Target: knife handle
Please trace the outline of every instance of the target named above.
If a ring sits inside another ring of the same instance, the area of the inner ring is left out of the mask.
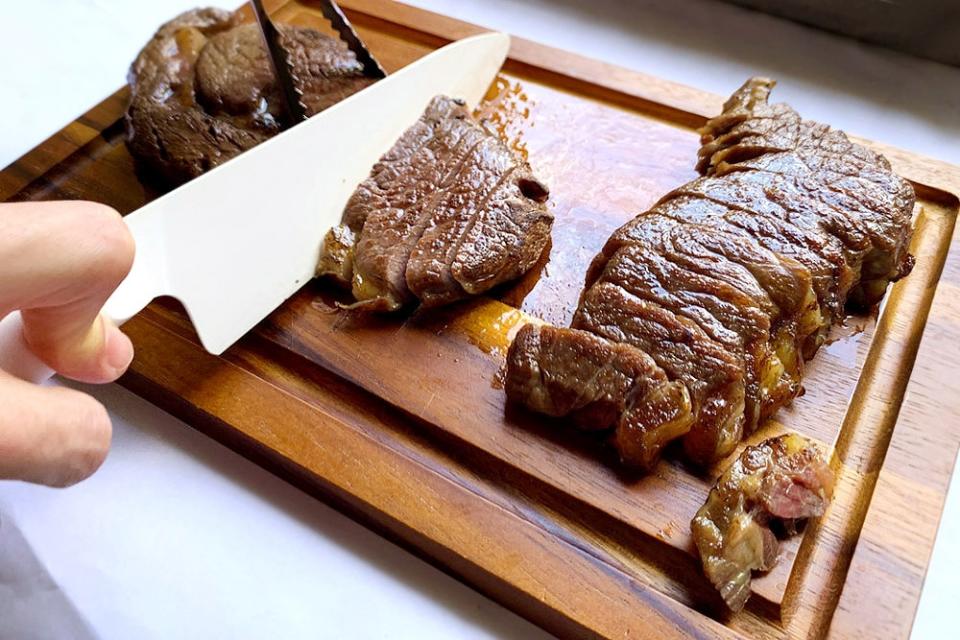
[[[23,334],[23,326],[20,311],[15,311],[0,320],[0,369],[23,380],[36,383],[41,383],[51,378],[54,372],[36,356],[26,343]]]

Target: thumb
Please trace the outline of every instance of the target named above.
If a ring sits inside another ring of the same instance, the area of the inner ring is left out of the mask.
[[[62,375],[83,382],[96,383],[113,381],[123,374],[133,359],[134,349],[130,339],[106,316],[100,315],[86,328],[74,326],[73,336],[63,330],[72,326],[67,318],[58,317],[72,312],[69,308],[59,309],[25,310],[21,312],[24,319],[24,332],[27,343],[35,354]]]
[[[58,487],[66,487],[85,479],[100,467],[109,449],[112,429],[108,414],[101,404],[87,394],[61,387],[42,387],[30,384],[0,372],[0,444],[0,479],[16,479]]]
[[[30,349],[48,366],[64,376],[85,382],[97,383],[113,381],[125,370],[133,356],[132,344],[114,326],[99,315],[104,303],[130,270],[134,257],[134,240],[119,214],[111,208],[92,202],[64,202],[22,203],[3,205],[0,217],[0,263],[3,267],[3,284],[0,288],[0,313],[20,309],[23,322],[23,337]]]

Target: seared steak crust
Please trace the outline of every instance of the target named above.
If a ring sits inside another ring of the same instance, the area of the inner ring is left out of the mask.
[[[687,431],[693,419],[688,388],[680,382],[671,380],[648,354],[627,344],[606,340],[589,332],[528,324],[518,332],[509,355],[510,375],[506,382],[510,397],[525,397],[529,408],[553,416],[569,416],[584,430],[612,430],[622,449],[637,457],[649,456],[651,463],[659,451],[660,443],[671,440]]]
[[[614,233],[588,270],[585,287],[570,329],[559,329],[553,341],[582,340],[581,332],[646,353],[668,379],[687,388],[692,419],[685,422],[686,432],[647,425],[650,435],[634,428],[632,446],[612,418],[583,427],[613,429],[615,442],[625,463],[647,469],[669,438],[684,435],[684,449],[695,462],[708,463],[730,454],[742,437],[800,392],[804,360],[813,357],[832,325],[842,319],[847,304],[872,305],[879,301],[889,283],[909,273],[913,261],[907,252],[915,197],[911,185],[891,171],[887,159],[850,141],[843,133],[802,119],[788,106],[766,104],[773,81],[754,77],[731,97],[722,113],[704,126],[698,168],[704,176],[680,187]],[[576,386],[556,357],[544,358],[533,377],[528,341],[515,341],[508,356],[507,394],[538,411],[551,404],[542,398],[557,391],[551,366],[565,379],[564,394]],[[606,377],[581,381],[585,388],[607,381]],[[635,412],[629,404],[622,405],[623,417]],[[595,389],[585,397],[603,393]]]
[[[126,116],[127,144],[140,165],[155,177],[172,187],[199,175],[277,133],[282,113],[280,94],[256,25],[240,24],[236,15],[219,9],[195,9],[163,24],[133,62],[127,79],[132,93]],[[303,92],[308,114],[314,114],[373,82],[364,75],[353,54],[338,41],[310,29],[283,25],[279,27]]]
[[[317,274],[331,276],[350,288],[357,301],[352,307],[378,311],[392,311],[419,300],[423,306],[437,306],[484,292],[497,284],[519,277],[535,264],[546,246],[553,217],[546,208],[547,188],[534,177],[529,166],[499,138],[475,121],[463,103],[440,95],[432,100],[423,115],[375,165],[369,177],[358,187],[345,208],[341,225],[326,235]]]

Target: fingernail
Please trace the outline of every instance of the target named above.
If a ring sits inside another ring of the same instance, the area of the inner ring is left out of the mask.
[[[132,361],[134,354],[133,346],[128,337],[113,324],[105,321],[106,340],[104,351],[104,357],[107,365],[113,372],[113,377],[116,378],[123,374],[129,366]]]

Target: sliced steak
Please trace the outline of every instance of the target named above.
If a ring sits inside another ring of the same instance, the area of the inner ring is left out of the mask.
[[[656,303],[633,296],[621,287],[601,280],[586,291],[572,324],[573,328],[591,332],[610,341],[629,344],[648,353],[672,380],[679,381],[687,387],[696,420],[689,434],[688,450],[698,459],[707,460],[715,449],[731,451],[743,433],[745,398],[745,366],[743,360],[706,334],[695,322]],[[621,457],[629,464],[642,467],[656,459],[655,455],[645,455],[636,460],[629,459],[621,449]],[[658,452],[667,442],[660,442],[654,449]]]
[[[236,15],[216,8],[191,10],[162,25],[133,62],[127,79],[132,93],[126,115],[127,145],[141,167],[150,175],[171,187],[197,176],[278,133],[283,105],[257,26],[240,23]],[[362,74],[362,66],[342,43],[311,29],[280,25],[280,30],[302,90],[308,114],[313,115],[373,82]]]
[[[605,353],[620,343],[646,353],[669,380],[686,387],[692,418],[686,430],[658,428],[655,417],[644,420],[645,446],[620,448],[623,461],[647,469],[669,438],[683,434],[685,452],[696,462],[708,463],[730,454],[742,436],[800,393],[803,361],[816,353],[832,325],[843,318],[847,304],[874,304],[890,282],[907,274],[913,262],[907,251],[915,196],[909,183],[892,173],[886,158],[851,142],[843,133],[802,119],[789,106],[766,104],[772,81],[752,78],[726,102],[724,112],[704,127],[698,169],[705,175],[680,187],[615,232],[588,269],[585,288],[570,330],[560,330],[563,341],[582,343],[586,333],[601,338]],[[576,355],[576,350],[534,351],[527,341],[511,347],[505,390],[511,399],[541,411],[538,399],[556,392],[543,387],[561,371],[565,394],[577,393],[570,368],[559,360]],[[588,397],[621,397],[623,383],[603,374],[582,381]],[[580,415],[575,422],[582,428],[619,430],[615,422],[601,418],[587,424]],[[550,415],[563,415],[558,404]],[[528,362],[541,356],[538,368]]]
[[[802,326],[800,318],[815,301],[808,272],[795,262],[777,255],[745,237],[695,225],[680,224],[676,220],[652,214],[641,218],[626,232],[634,241],[623,245],[607,262],[598,279],[617,283],[635,295],[669,308],[693,320],[709,335],[742,360],[746,378],[746,400],[744,428],[748,433],[780,403],[796,393],[801,378],[802,358],[793,354],[786,362],[782,353],[796,354],[809,329]]]
[[[801,341],[803,357],[810,358],[825,340],[832,322],[843,315],[842,292],[848,291],[855,279],[856,274],[851,273],[839,242],[816,227],[812,229],[794,220],[784,211],[783,216],[771,215],[760,217],[743,209],[735,208],[699,195],[688,195],[682,187],[675,191],[676,196],[656,206],[651,212],[670,218],[679,224],[697,224],[714,231],[735,236],[746,242],[755,244],[769,251],[782,261],[792,261],[799,264],[809,272],[814,295],[811,300],[808,293],[802,300],[803,310],[797,324],[796,332]]]
[[[464,103],[440,95],[432,100],[423,115],[375,165],[369,177],[358,187],[345,208],[341,225],[326,235],[317,274],[331,276],[350,288],[357,301],[352,307],[378,311],[392,311],[418,301],[424,306],[436,306],[485,292],[497,284],[519,277],[536,263],[547,244],[553,218],[545,205],[549,190],[533,175],[528,164],[498,137],[472,118]]]
[[[612,429],[616,448],[629,460],[645,459],[652,463],[658,455],[661,445],[687,432],[694,418],[686,385],[671,381],[663,370],[643,351],[624,344],[607,340],[588,332],[528,324],[519,331],[508,353],[508,364],[511,374],[507,381],[508,393],[513,397],[526,397],[530,408],[552,416],[570,416],[584,430],[602,431]]]
[[[723,176],[729,173],[762,173],[752,179],[765,185],[768,194],[797,192],[821,213],[832,209],[833,213],[822,216],[821,225],[854,245],[862,241],[860,281],[849,293],[850,301],[860,306],[870,306],[879,301],[889,283],[909,273],[914,261],[908,252],[910,223],[915,202],[915,191],[906,180],[892,172],[889,161],[880,154],[850,141],[844,133],[822,124],[802,120],[787,104],[767,105],[767,99],[775,82],[765,78],[752,78],[725,103],[723,114],[710,120],[703,129],[698,170],[707,175]]]

